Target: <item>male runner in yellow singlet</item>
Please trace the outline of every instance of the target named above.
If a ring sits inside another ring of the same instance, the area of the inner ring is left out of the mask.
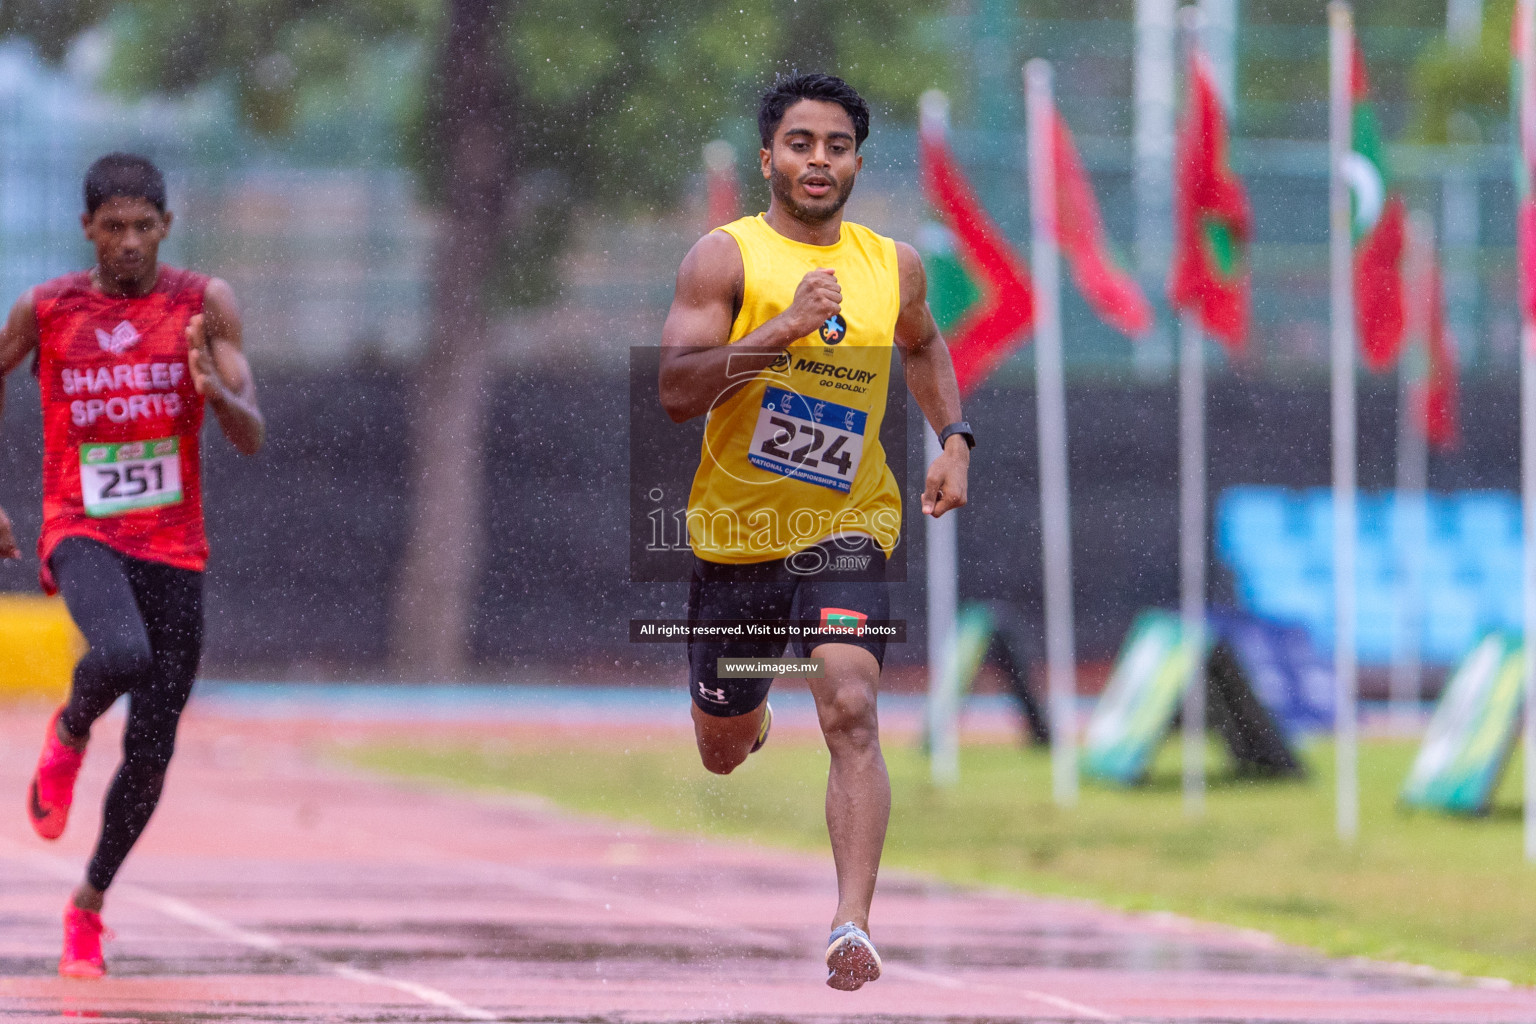
[[[688,503],[688,532],[695,559],[689,602],[689,621],[815,622],[833,631],[795,644],[798,654],[824,660],[824,677],[809,680],[831,760],[825,809],[839,885],[827,957],[828,985],[850,991],[880,976],[880,959],[868,935],[868,917],[890,809],[890,786],[877,735],[876,694],[886,640],[861,628],[890,618],[884,565],[900,534],[901,497],[879,441],[894,346],[902,352],[907,386],[943,445],[927,472],[921,510],[936,517],[965,505],[971,432],[964,422],[950,356],[927,305],[925,272],[915,250],[843,219],[843,208],[863,162],[858,150],[869,132],[869,108],[853,89],[837,77],[817,74],[782,78],[763,96],[759,110],[762,173],[772,189],[768,212],[731,223],[699,240],[682,263],[664,332],[659,385],[662,404],[676,423],[707,414],[703,451]],[[728,774],[766,741],[772,714],[765,700],[772,678],[722,678],[716,667],[720,657],[771,658],[784,652],[783,638],[712,640],[693,635],[688,648],[697,747],[708,771]]]

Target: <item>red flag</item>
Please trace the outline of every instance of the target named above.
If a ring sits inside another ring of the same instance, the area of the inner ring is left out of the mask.
[[[1526,52],[1528,36],[1522,15],[1527,8],[1517,2],[1512,27],[1511,108],[1516,149],[1515,172],[1517,195],[1517,256],[1519,271],[1519,301],[1522,318],[1527,323],[1536,322],[1536,187],[1536,113],[1536,98],[1527,94],[1527,71],[1532,55]]]
[[[1143,334],[1152,327],[1152,308],[1133,278],[1115,263],[1110,253],[1097,202],[1076,150],[1070,130],[1058,112],[1054,112],[1054,166],[1057,201],[1056,225],[1059,245],[1069,264],[1074,282],[1099,317],[1112,327],[1133,338]]]
[[[1387,198],[1376,226],[1361,238],[1356,249],[1353,270],[1356,323],[1365,365],[1374,372],[1384,370],[1393,365],[1401,350],[1405,333],[1404,299],[1401,276],[1401,262],[1404,243],[1406,210],[1400,194],[1394,194]]]
[[[1519,266],[1520,304],[1523,317],[1527,322],[1536,322],[1536,195],[1523,195],[1518,199],[1517,222],[1517,257]]]
[[[919,137],[920,175],[927,198],[953,234],[960,261],[983,298],[965,312],[947,338],[962,396],[974,389],[1021,344],[1033,322],[1033,295],[1028,273],[1009,243],[978,201],[947,144],[938,123],[925,123]]]
[[[1351,149],[1343,169],[1354,193],[1352,229],[1356,244],[1353,277],[1356,326],[1364,360],[1369,369],[1380,372],[1393,364],[1401,351],[1407,330],[1402,281],[1402,260],[1405,242],[1406,210],[1400,195],[1389,189],[1389,178],[1362,54],[1357,42],[1353,48],[1351,82]]]
[[[1212,76],[1202,55],[1192,55],[1185,118],[1180,132],[1175,177],[1175,254],[1170,279],[1170,299],[1176,309],[1191,311],[1204,328],[1234,352],[1244,349],[1250,317],[1250,274],[1245,257],[1251,229],[1249,206],[1243,186],[1228,164],[1226,120]]]
[[[1442,450],[1456,447],[1460,438],[1457,423],[1458,387],[1455,346],[1445,327],[1443,282],[1438,260],[1432,256],[1428,282],[1419,291],[1426,305],[1424,319],[1428,369],[1418,397],[1425,439],[1433,446]]]
[[[704,146],[707,230],[712,230],[740,217],[740,203],[739,184],[735,164],[735,153],[730,144],[722,140],[716,140]]]

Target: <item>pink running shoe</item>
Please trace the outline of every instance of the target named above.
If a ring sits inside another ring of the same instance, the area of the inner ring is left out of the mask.
[[[34,829],[43,839],[56,840],[65,830],[73,794],[73,788],[83,760],[83,751],[72,748],[58,739],[58,721],[63,710],[62,706],[50,719],[44,744],[37,769],[28,791],[28,814]]]
[[[99,914],[70,904],[66,908],[64,915],[64,944],[59,966],[59,974],[64,977],[81,978],[99,978],[107,973],[101,946],[103,937],[112,938],[112,934],[104,926]]]

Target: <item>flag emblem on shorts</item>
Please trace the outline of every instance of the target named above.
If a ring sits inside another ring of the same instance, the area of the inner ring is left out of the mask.
[[[851,610],[828,607],[823,607],[821,611],[820,624],[821,628],[854,629],[860,629],[867,621],[867,615]]]

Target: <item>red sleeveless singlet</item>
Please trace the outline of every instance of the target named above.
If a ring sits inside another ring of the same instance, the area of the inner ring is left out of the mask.
[[[162,265],[153,291],[141,297],[111,297],[94,288],[88,272],[69,273],[32,290],[39,335],[38,369],[44,428],[43,481],[44,521],[39,540],[43,588],[51,594],[57,589],[47,565],[50,554],[65,536],[91,538],[132,557],[195,570],[205,569],[208,553],[202,510],[198,437],[205,409],[190,380],[185,330],[191,317],[202,312],[207,276]]]

